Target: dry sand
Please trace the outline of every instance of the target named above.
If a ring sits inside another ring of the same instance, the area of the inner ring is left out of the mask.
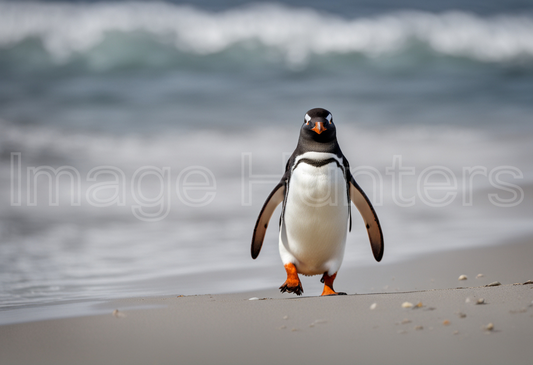
[[[396,264],[341,271],[337,290],[349,290],[355,281],[362,282],[380,293],[327,297],[283,295],[274,290],[241,294],[125,299],[100,305],[108,314],[0,326],[0,364],[305,364],[533,364],[533,284],[522,284],[533,279],[533,245],[529,239],[520,243],[435,254]],[[483,286],[497,280],[503,285],[490,287]],[[404,302],[413,303],[413,308],[401,307]],[[310,288],[305,295],[319,295]],[[457,280],[464,273],[468,280]],[[484,304],[476,304],[482,298]]]

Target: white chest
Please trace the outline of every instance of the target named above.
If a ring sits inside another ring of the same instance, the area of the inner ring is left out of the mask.
[[[300,162],[297,160],[289,181],[280,246],[282,253],[290,256],[300,264],[299,271],[311,275],[324,270],[328,261],[342,259],[346,237],[348,217],[348,203],[346,183],[343,170],[339,167],[338,160],[335,155],[325,154],[318,156],[314,155],[303,155]],[[330,162],[321,165],[316,161],[328,161],[332,156],[336,157]],[[309,163],[305,161],[309,157]]]

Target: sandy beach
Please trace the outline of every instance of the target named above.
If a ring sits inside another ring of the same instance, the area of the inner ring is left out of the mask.
[[[533,30],[533,1],[469,0],[462,1],[188,0],[129,1],[105,0],[0,1],[0,365],[304,364],[455,365],[533,365]],[[364,190],[379,219],[385,243],[383,260],[375,262],[367,231],[376,236],[375,220],[358,197],[351,209],[353,223],[333,289],[348,295],[321,298],[320,276],[301,277],[303,296],[278,292],[287,275],[279,255],[280,223],[294,224],[294,243],[313,243],[313,253],[326,258],[332,242],[342,243],[347,210],[335,209],[348,201],[342,180],[348,176],[347,165],[338,159],[341,150],[358,185]],[[253,261],[249,251],[255,224],[266,199],[283,177],[294,150],[304,163],[285,186],[286,198],[272,214],[260,255]],[[293,202],[312,203],[318,210],[291,209]],[[308,113],[313,108],[326,108],[319,122]],[[314,133],[299,145],[301,130]]]
[[[360,281],[380,292],[333,297],[317,297],[311,288],[301,297],[278,293],[276,289],[264,291],[223,295],[181,296],[124,299],[98,305],[107,314],[5,325],[0,327],[1,364],[313,364],[327,363],[342,364],[533,364],[533,348],[530,344],[533,332],[533,267],[530,263],[533,251],[530,238],[512,244],[433,254],[394,264],[342,271],[337,286],[338,290],[349,289],[349,282]],[[465,275],[467,280],[459,280],[459,275]],[[496,281],[502,285],[489,286]]]

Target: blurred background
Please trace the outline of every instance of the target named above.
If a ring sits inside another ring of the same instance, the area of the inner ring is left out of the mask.
[[[387,247],[381,266],[427,253],[477,246],[504,244],[533,235],[533,4],[529,1],[466,0],[288,1],[264,2],[200,0],[196,1],[0,1],[0,306],[4,309],[77,300],[153,295],[223,293],[278,287],[285,275],[277,249],[277,210],[258,260],[250,259],[251,234],[262,203],[283,173],[284,162],[295,147],[305,111],[318,106],[332,111],[342,151],[359,174],[358,180],[373,202],[382,223]],[[348,236],[344,267],[375,265],[361,219],[354,216],[354,229]],[[420,189],[420,182],[444,184],[443,195],[433,192],[439,201],[452,192],[445,204],[431,204]],[[347,291],[369,292],[363,281],[354,277]],[[423,172],[436,167],[442,172],[425,181]],[[401,189],[394,180],[394,171],[405,173]],[[181,190],[189,183],[206,190]],[[149,219],[139,219],[139,206]]]

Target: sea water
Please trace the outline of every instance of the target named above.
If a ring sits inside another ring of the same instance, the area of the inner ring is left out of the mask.
[[[533,7],[518,1],[419,2],[415,1],[344,2],[292,1],[271,3],[217,2],[205,1],[190,3],[164,2],[0,2],[0,304],[5,323],[11,310],[81,300],[98,301],[130,296],[220,293],[277,287],[283,271],[277,250],[278,208],[272,219],[261,254],[255,262],[250,256],[251,233],[263,202],[283,174],[285,162],[295,146],[306,110],[323,106],[332,112],[341,148],[351,164],[353,174],[373,202],[382,224],[385,240],[384,265],[425,253],[510,242],[532,234],[533,138]],[[343,267],[365,266],[373,260],[362,221],[354,208],[353,229],[349,234]]]

